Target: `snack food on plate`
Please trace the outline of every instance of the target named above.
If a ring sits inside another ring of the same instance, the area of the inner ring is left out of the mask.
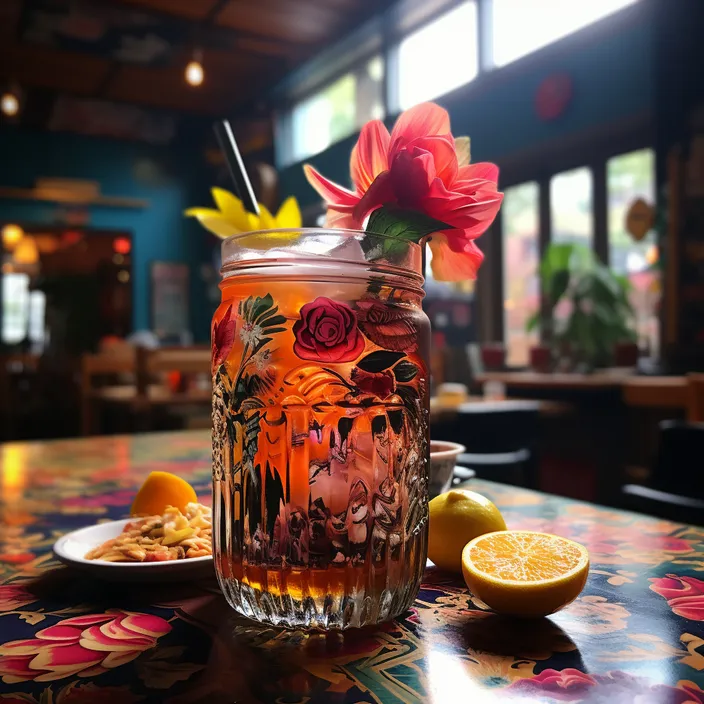
[[[85,554],[86,559],[116,562],[156,562],[210,556],[212,552],[212,524],[211,509],[199,503],[187,503],[185,513],[172,506],[167,507],[163,514],[136,518],[127,523],[119,536],[109,540]]]

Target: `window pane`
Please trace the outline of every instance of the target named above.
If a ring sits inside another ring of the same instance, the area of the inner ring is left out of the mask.
[[[42,347],[45,339],[45,321],[46,295],[43,291],[37,290],[33,290],[29,295],[28,335],[29,339]]]
[[[477,13],[475,2],[465,2],[405,38],[399,45],[399,106],[404,110],[420,102],[433,99],[471,81],[477,74]]]
[[[27,335],[29,308],[29,275],[20,273],[7,273],[2,275],[3,298],[2,341],[7,344],[16,344],[24,340]]]
[[[660,297],[661,277],[658,261],[659,257],[655,231],[651,230],[641,241],[635,241],[625,228],[627,210],[636,199],[641,198],[653,206],[655,199],[655,165],[654,154],[651,149],[644,149],[614,157],[607,162],[608,214],[609,260],[611,268],[618,273],[628,275],[632,285],[631,302],[636,313],[636,322],[640,343],[648,343],[652,352],[657,352],[659,336],[659,322],[657,312]]]
[[[636,1],[635,0],[493,0],[493,57],[495,66],[502,66],[530,53],[578,30]]]
[[[526,333],[526,322],[539,309],[539,286],[537,272],[539,261],[539,188],[537,183],[530,182],[506,189],[502,208],[503,239],[504,337],[507,352],[507,363],[511,366],[525,366],[529,361],[529,349],[539,341],[538,332]]]
[[[291,161],[297,161],[322,151],[332,144],[352,134],[370,119],[380,119],[384,117],[383,85],[384,63],[382,57],[376,56],[355,70],[346,74],[317,93],[294,106],[292,113],[292,146]]]
[[[580,243],[591,247],[593,235],[593,193],[592,174],[588,166],[557,174],[550,180],[552,242]]]

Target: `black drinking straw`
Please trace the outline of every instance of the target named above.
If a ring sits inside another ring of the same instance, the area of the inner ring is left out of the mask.
[[[228,119],[216,122],[213,128],[229,169],[235,189],[235,193],[242,201],[245,210],[259,216],[260,212],[252,187],[250,180],[246,171]]]

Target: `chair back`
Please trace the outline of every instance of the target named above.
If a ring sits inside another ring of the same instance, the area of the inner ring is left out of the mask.
[[[453,440],[464,445],[469,453],[507,453],[525,449],[532,450],[537,443],[540,403],[533,401],[518,401],[472,402],[460,406],[454,424]]]
[[[80,386],[81,408],[81,426],[83,435],[90,435],[92,426],[92,396],[97,387],[99,378],[113,377],[123,374],[136,374],[136,352],[133,346],[121,346],[120,347],[96,354],[90,353],[81,356],[81,377]]]
[[[702,456],[704,455],[704,423],[691,423],[670,420],[659,423],[659,444],[655,463],[653,469],[652,486],[658,490],[704,500],[704,477]]]
[[[140,349],[140,357],[143,361],[142,369],[149,374],[157,374],[165,372],[179,372],[183,374],[196,374],[205,373],[210,374],[211,364],[211,350],[209,346],[200,345],[185,347],[167,347],[152,349]]]
[[[211,351],[208,345],[184,347],[166,347],[153,349],[139,348],[138,353],[138,360],[137,364],[138,372],[137,387],[139,396],[146,396],[148,392],[148,385],[159,377],[161,382],[167,380],[172,391],[183,390],[188,384],[188,379],[198,375],[206,375],[210,380],[211,364]]]

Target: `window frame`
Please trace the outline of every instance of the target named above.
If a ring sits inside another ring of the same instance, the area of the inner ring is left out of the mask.
[[[612,31],[614,24],[629,25],[632,14],[647,11],[648,0],[637,0],[515,60],[498,67],[493,63],[493,0],[399,0],[390,7],[320,53],[291,74],[275,88],[271,95],[275,118],[275,159],[277,168],[286,168],[300,162],[293,158],[293,124],[292,113],[295,105],[308,99],[350,72],[354,72],[376,55],[381,55],[384,62],[384,75],[382,83],[382,101],[385,122],[389,122],[400,112],[399,99],[399,45],[401,41],[465,2],[475,2],[477,15],[477,74],[467,82],[440,97],[465,89],[470,83],[480,89],[485,80],[494,80],[498,71],[504,78],[517,71],[520,75],[530,68],[531,63],[543,61],[550,52],[563,51],[565,46],[581,46],[597,42],[605,30]]]
[[[501,180],[501,190],[532,181],[538,183],[539,197],[539,261],[552,240],[551,203],[550,183],[553,176],[582,167],[588,167],[592,174],[592,209],[593,227],[592,250],[605,264],[609,266],[607,162],[612,158],[643,149],[651,149],[655,156],[653,178],[657,184],[658,158],[652,125],[648,123],[636,126],[624,124],[623,129],[596,144],[587,141],[566,151],[556,144],[540,163],[531,156],[524,157],[520,163],[511,165],[507,170],[508,178]],[[496,234],[492,242],[491,258],[486,276],[493,280],[489,291],[485,291],[486,314],[491,322],[483,327],[485,341],[506,342],[503,305],[504,277],[504,225],[500,212],[493,229]],[[542,325],[539,333],[541,342],[547,341]],[[660,328],[661,350],[663,329],[662,324]],[[548,312],[543,308],[542,315]]]

